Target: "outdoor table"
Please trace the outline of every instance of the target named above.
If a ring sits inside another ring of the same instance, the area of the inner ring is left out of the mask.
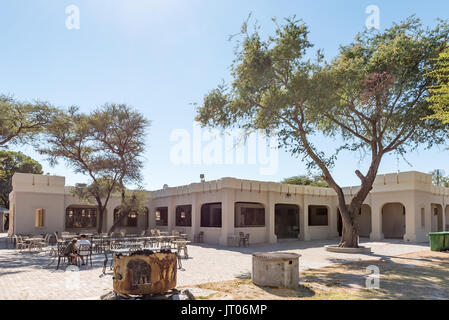
[[[42,237],[36,237],[32,238],[27,238],[23,240],[27,242],[30,244],[29,248],[29,252],[31,252],[31,249],[32,247],[36,248],[36,243],[41,242],[44,240]]]

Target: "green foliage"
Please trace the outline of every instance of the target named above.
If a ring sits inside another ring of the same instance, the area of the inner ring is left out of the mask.
[[[29,157],[20,152],[5,151],[0,150],[0,206],[7,208],[9,208],[9,195],[12,190],[12,178],[15,173],[24,173],[41,174],[43,173],[41,164]]]
[[[436,186],[444,187],[449,188],[449,177],[443,175],[444,173],[439,170],[435,170],[431,172],[432,176],[432,183]]]
[[[289,178],[284,179],[281,183],[285,184],[298,185],[308,186],[323,187],[329,187],[328,183],[324,180],[322,176],[316,176],[310,177],[306,175],[302,175],[298,176],[294,176]]]
[[[48,123],[52,115],[56,112],[55,108],[44,102],[26,103],[20,102],[10,97],[2,95],[0,98],[0,148],[9,144],[29,142],[34,137],[43,131]]]
[[[428,74],[435,81],[434,85],[429,87],[429,91],[433,94],[428,99],[431,105],[430,107],[435,113],[428,118],[435,119],[439,119],[445,123],[449,123],[449,46],[445,51],[440,54],[437,60],[436,66],[434,70]]]
[[[294,155],[302,157],[308,164],[308,169],[319,169],[327,183],[336,191],[344,226],[341,246],[357,247],[358,237],[356,220],[361,206],[371,190],[383,156],[393,152],[401,155],[420,146],[430,146],[446,142],[449,127],[436,119],[428,118],[431,113],[428,100],[429,95],[428,86],[435,82],[429,74],[434,68],[435,60],[446,47],[449,39],[449,24],[441,21],[433,28],[423,28],[419,19],[412,17],[381,32],[372,30],[359,33],[352,43],[340,47],[338,55],[329,62],[324,61],[322,53],[318,50],[316,59],[309,59],[312,46],[308,39],[308,27],[301,21],[293,17],[285,20],[284,24],[278,24],[274,35],[263,40],[257,26],[253,33],[248,33],[247,22],[242,29],[241,37],[231,69],[232,81],[230,85],[222,84],[208,93],[197,110],[196,120],[204,126],[224,128],[241,127],[248,133],[260,129],[278,133],[282,145]],[[355,173],[361,181],[361,186],[347,207],[342,189],[335,180],[330,170],[341,150],[360,151],[372,161],[365,175],[356,169]],[[312,139],[318,135],[327,137],[336,152],[320,150]]]
[[[36,146],[41,154],[45,154],[52,165],[56,164],[59,160],[63,160],[77,172],[89,176],[91,180],[88,188],[74,191],[81,199],[88,201],[95,200],[99,209],[99,218],[98,229],[101,233],[103,214],[112,193],[120,190],[123,194],[127,184],[138,184],[142,181],[141,171],[143,164],[141,157],[144,150],[146,130],[150,123],[137,111],[126,105],[107,104],[88,114],[80,113],[77,107],[72,107],[66,112],[60,112],[54,116],[47,129],[47,144],[43,146]]]

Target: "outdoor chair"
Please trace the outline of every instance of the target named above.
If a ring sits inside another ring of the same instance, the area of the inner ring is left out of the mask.
[[[199,234],[194,235],[194,242],[197,243],[203,243],[204,241],[204,232],[202,231],[198,233]]]
[[[66,244],[59,242],[57,244],[57,254],[58,260],[56,270],[58,270],[62,259],[63,262],[69,263],[69,258],[65,253]]]
[[[245,247],[249,247],[249,242],[250,234],[246,234],[244,238],[243,239],[243,244]]]
[[[30,248],[30,244],[23,240],[22,236],[18,235],[14,235],[16,249],[19,249],[21,254],[23,249],[28,249]]]
[[[239,246],[241,246],[248,247],[249,245],[249,240],[250,234],[246,234],[246,236],[243,232],[239,232],[240,239],[239,240]]]
[[[83,244],[78,247],[78,258],[82,257],[85,258],[85,263],[87,266],[90,259],[91,268],[92,266],[92,249],[89,245]]]

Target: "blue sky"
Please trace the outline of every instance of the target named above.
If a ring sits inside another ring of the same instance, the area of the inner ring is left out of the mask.
[[[144,187],[151,190],[161,188],[164,183],[173,186],[198,181],[201,173],[205,174],[207,180],[228,177],[273,181],[306,172],[304,164],[284,151],[279,151],[278,169],[274,174],[262,175],[258,163],[209,165],[203,163],[178,165],[169,156],[177,142],[170,141],[171,134],[184,129],[193,136],[193,121],[195,113],[191,103],[200,102],[205,94],[224,79],[229,81],[229,66],[232,61],[234,44],[228,41],[228,36],[237,33],[250,12],[260,23],[263,33],[268,34],[274,29],[271,17],[283,18],[295,14],[310,26],[310,38],[316,49],[323,48],[327,59],[336,55],[339,45],[349,43],[356,33],[364,29],[367,16],[364,9],[371,4],[380,7],[380,28],[384,28],[413,14],[423,19],[424,25],[433,25],[438,17],[447,18],[449,4],[448,0],[418,1],[374,1],[352,0],[337,1],[249,0],[242,1],[230,0],[82,0],[5,0],[0,2],[0,35],[3,43],[0,52],[0,93],[13,95],[20,100],[42,99],[59,106],[78,105],[84,112],[108,102],[126,103],[141,111],[152,123],[147,139],[148,148],[145,154]],[[437,168],[444,169],[449,173],[447,158],[449,152],[442,148],[436,148],[429,151],[423,150],[408,154],[407,160],[411,165],[393,155],[385,158],[381,166],[380,173],[414,170],[428,172]],[[359,184],[353,170],[366,168],[366,162],[358,160],[358,155],[347,153],[341,155],[333,172],[342,186]],[[67,185],[86,181],[85,177],[75,174],[63,163],[51,168],[46,161],[29,147],[12,147],[23,151],[41,162],[46,173],[67,176]],[[66,29],[66,8],[75,4],[80,10],[80,30]],[[317,143],[324,150],[333,150],[333,141],[316,138]]]

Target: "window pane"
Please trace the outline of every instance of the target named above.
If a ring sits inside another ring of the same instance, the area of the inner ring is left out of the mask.
[[[191,226],[191,214],[192,206],[190,205],[184,205],[182,206],[178,206],[176,209],[175,219],[176,221],[176,226],[192,227]]]
[[[235,227],[265,227],[265,209],[262,204],[254,203],[235,203]]]
[[[214,203],[210,204],[206,204],[202,205],[201,210],[201,227],[208,227],[221,228],[222,224],[222,212],[221,203]]]

